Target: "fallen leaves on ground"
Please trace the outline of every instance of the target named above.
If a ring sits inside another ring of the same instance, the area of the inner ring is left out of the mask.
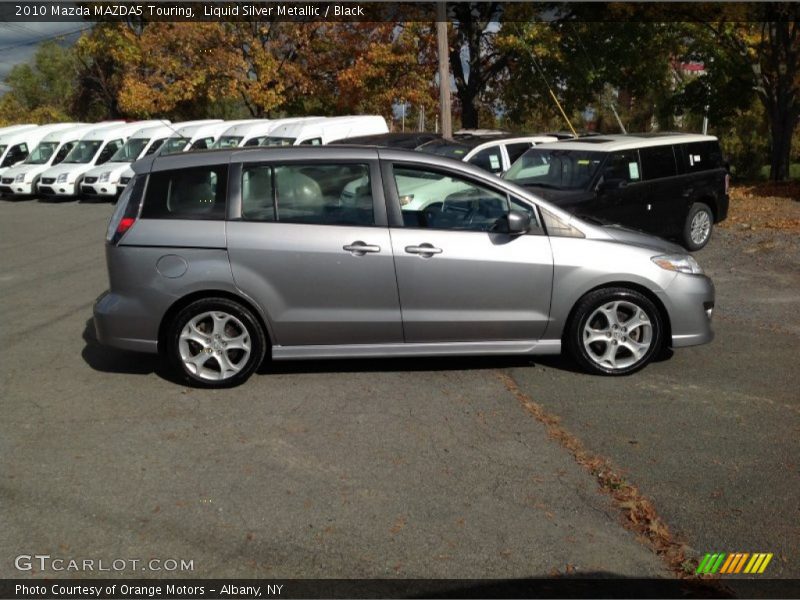
[[[728,219],[719,225],[722,227],[737,230],[770,229],[800,234],[800,182],[794,181],[786,183],[766,183],[735,186],[731,187]]]

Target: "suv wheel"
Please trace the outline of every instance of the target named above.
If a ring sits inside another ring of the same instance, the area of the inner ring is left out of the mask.
[[[659,312],[651,301],[639,292],[624,288],[606,288],[589,293],[579,301],[567,331],[566,346],[578,364],[585,370],[593,374],[622,375],[634,372],[644,367],[658,351],[662,342],[662,324]]]
[[[252,312],[238,303],[224,298],[208,298],[193,302],[178,313],[169,325],[166,340],[166,352],[175,369],[190,383],[203,387],[229,387],[238,385],[246,381],[262,362],[266,348],[266,339],[262,328]]]
[[[704,247],[708,242],[710,238],[713,226],[714,219],[713,214],[709,206],[703,203],[694,203],[688,213],[684,227],[683,236],[684,246],[691,251],[695,251]]]

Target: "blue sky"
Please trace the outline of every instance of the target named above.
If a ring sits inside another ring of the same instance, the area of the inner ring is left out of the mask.
[[[7,87],[2,83],[9,72],[15,65],[31,61],[40,42],[60,35],[69,33],[85,27],[89,27],[89,23],[73,22],[62,23],[52,22],[2,22],[0,26],[0,94],[7,92]],[[72,43],[79,37],[80,33],[74,33],[66,37],[67,42]]]

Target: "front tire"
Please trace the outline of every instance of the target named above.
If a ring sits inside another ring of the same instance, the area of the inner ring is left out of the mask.
[[[691,251],[697,251],[704,247],[708,242],[711,236],[714,220],[713,213],[709,206],[703,203],[694,203],[689,211],[684,225],[683,236],[683,243],[684,247]]]
[[[246,381],[263,361],[267,344],[263,328],[251,311],[237,302],[223,298],[207,298],[193,302],[181,310],[170,323],[167,331],[165,352],[174,369],[189,383],[198,387],[215,388],[236,386]]]
[[[586,371],[593,374],[617,376],[632,373],[646,366],[658,352],[662,344],[663,326],[659,311],[650,299],[637,291],[625,288],[605,288],[589,293],[578,302],[568,328],[565,341],[567,348],[577,363]]]

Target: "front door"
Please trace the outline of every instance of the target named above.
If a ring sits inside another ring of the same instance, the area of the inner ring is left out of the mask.
[[[611,223],[616,223],[638,229],[648,229],[650,225],[650,215],[647,209],[647,201],[646,185],[643,181],[638,156],[638,151],[633,149],[612,152],[609,156],[602,169],[603,176],[597,194],[596,209],[591,213]]]
[[[383,172],[389,175],[390,212],[402,215],[402,223],[396,221],[390,229],[402,315],[405,341],[411,343],[434,342],[467,342],[541,339],[549,317],[552,284],[553,262],[549,240],[543,233],[536,211],[530,204],[508,196],[503,190],[425,167],[395,164]],[[514,236],[493,231],[510,209],[528,211],[533,219],[530,234]]]

